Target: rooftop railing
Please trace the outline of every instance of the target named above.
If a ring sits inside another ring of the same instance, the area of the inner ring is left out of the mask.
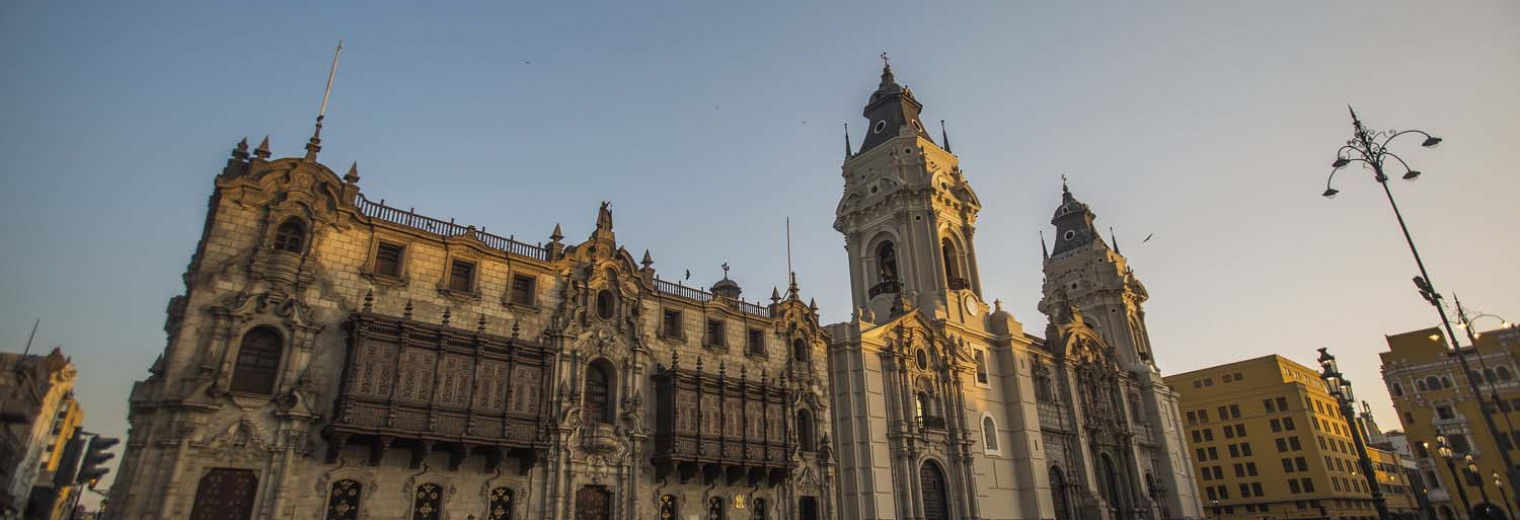
[[[418,214],[414,210],[403,210],[385,205],[383,199],[379,202],[370,201],[361,194],[355,202],[360,214],[395,224],[447,237],[463,235],[473,233],[474,238],[494,249],[521,256],[542,260],[548,260],[548,250],[540,245],[528,244],[509,238],[487,233],[483,230],[456,224],[452,220],[446,221]]]
[[[743,313],[761,317],[772,317],[770,309],[756,304],[716,295],[698,288],[685,286],[677,282],[669,282],[655,277],[655,287],[658,292],[669,295],[704,303],[717,299]]]

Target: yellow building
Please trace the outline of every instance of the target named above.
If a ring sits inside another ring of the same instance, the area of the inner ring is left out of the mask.
[[[55,488],[54,481],[61,464],[65,463],[65,450],[69,442],[82,425],[85,413],[71,392],[65,397],[52,421],[42,459],[39,465],[39,477],[32,493],[32,507],[38,509],[50,507],[47,518],[52,519],[68,518],[68,507],[75,503],[73,493],[81,491],[78,486],[66,485]]]
[[[1428,485],[1428,496],[1441,520],[1458,520],[1482,515],[1464,514],[1491,504],[1496,510],[1493,519],[1507,516],[1510,510],[1492,475],[1498,472],[1506,494],[1510,491],[1498,449],[1512,449],[1511,438],[1491,436],[1482,419],[1482,410],[1474,399],[1460,361],[1449,348],[1442,331],[1433,327],[1386,337],[1389,350],[1381,354],[1383,378],[1416,457],[1423,479]],[[1516,355],[1520,353],[1520,329],[1502,329],[1478,334],[1477,348],[1465,347],[1464,353],[1475,380],[1486,396],[1492,391],[1500,396],[1494,419],[1500,429],[1520,439],[1520,427],[1520,379],[1517,375]],[[1453,467],[1437,455],[1437,435],[1444,435],[1456,459]],[[1459,459],[1471,454],[1480,474],[1476,479],[1465,475],[1465,462]]]
[[[1181,392],[1181,410],[1200,490],[1205,506],[1215,518],[1375,520],[1377,516],[1366,481],[1359,470],[1351,431],[1334,398],[1327,391],[1318,371],[1274,354],[1166,377],[1166,382]],[[1397,453],[1369,448],[1393,517],[1415,518],[1417,507],[1400,468]]]

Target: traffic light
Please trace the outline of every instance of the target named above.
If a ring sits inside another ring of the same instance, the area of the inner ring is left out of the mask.
[[[88,487],[93,489],[101,477],[108,473],[109,469],[100,466],[115,457],[115,454],[105,452],[120,442],[119,439],[97,435],[90,440],[83,459],[83,463],[78,473],[75,483],[87,483]]]

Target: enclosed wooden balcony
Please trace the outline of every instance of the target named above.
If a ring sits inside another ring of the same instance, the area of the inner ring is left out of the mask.
[[[736,378],[722,372],[704,374],[699,363],[696,371],[673,367],[654,374],[657,396],[654,461],[659,479],[675,473],[684,482],[699,476],[707,483],[722,481],[730,485],[739,483],[776,485],[788,477],[789,458],[796,446],[793,437],[795,411],[787,408],[788,392],[781,384],[762,378],[750,379],[745,373]]]

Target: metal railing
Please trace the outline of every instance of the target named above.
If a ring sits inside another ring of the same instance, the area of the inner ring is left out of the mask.
[[[897,294],[901,292],[898,280],[892,279],[888,279],[877,284],[869,289],[868,292],[869,297],[874,297],[883,294]]]
[[[743,313],[761,317],[772,317],[771,310],[767,307],[739,300],[716,295],[698,288],[686,286],[678,282],[669,282],[656,277],[654,280],[656,292],[691,300],[702,303],[706,303],[715,299],[738,310]]]
[[[356,201],[356,207],[361,215],[447,237],[473,233],[473,237],[489,247],[509,253],[541,260],[548,260],[548,250],[542,246],[524,243],[511,238],[487,233],[482,229],[458,225],[451,220],[446,221],[418,214],[413,210],[403,210],[385,205],[383,200],[379,202],[370,201],[360,193]]]
[[[969,288],[969,284],[967,279],[962,277],[948,277],[947,280],[949,290],[964,290]]]

